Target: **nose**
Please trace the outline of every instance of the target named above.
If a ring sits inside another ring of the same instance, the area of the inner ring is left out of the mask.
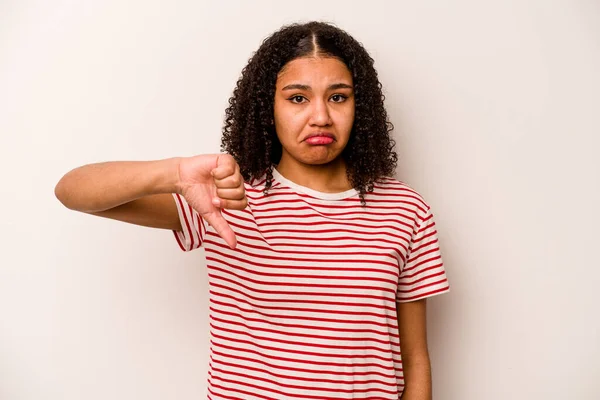
[[[332,124],[332,122],[328,105],[325,101],[319,99],[312,102],[313,106],[311,112],[310,125],[315,126],[328,126]]]

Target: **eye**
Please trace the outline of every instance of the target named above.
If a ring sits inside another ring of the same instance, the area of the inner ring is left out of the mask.
[[[304,96],[298,95],[297,95],[290,97],[288,100],[295,104],[300,104],[304,102],[303,100],[306,100]]]
[[[339,103],[344,102],[347,98],[347,96],[340,94],[334,94],[331,98],[334,102]]]

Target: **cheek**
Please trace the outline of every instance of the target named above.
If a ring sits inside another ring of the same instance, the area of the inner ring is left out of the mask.
[[[280,110],[275,115],[275,128],[278,136],[282,137],[286,137],[299,134],[304,128],[306,122],[306,118],[303,113],[299,112],[293,112],[290,110]]]
[[[283,112],[282,107],[276,100],[274,107],[274,123],[276,134],[280,141],[282,141],[282,136],[284,136],[287,129],[287,118],[283,115],[285,115],[284,110]]]
[[[344,132],[349,134],[350,130],[351,131],[354,124],[355,114],[353,107],[352,109],[347,110],[344,112],[339,114],[337,124]]]
[[[281,144],[285,145],[289,145],[291,142],[295,133],[294,127],[292,123],[289,118],[285,118],[280,116],[280,117],[275,119],[275,126],[276,134]]]

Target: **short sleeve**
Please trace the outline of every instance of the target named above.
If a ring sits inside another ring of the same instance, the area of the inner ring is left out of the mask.
[[[441,255],[436,227],[431,210],[428,208],[424,216],[417,218],[409,247],[406,261],[400,273],[396,302],[406,302],[419,300],[449,291],[449,285]]]
[[[173,195],[177,208],[182,228],[181,232],[174,230],[173,232],[180,248],[184,251],[190,251],[198,248],[201,246],[206,233],[206,227],[204,219],[187,203],[184,197],[175,193]]]

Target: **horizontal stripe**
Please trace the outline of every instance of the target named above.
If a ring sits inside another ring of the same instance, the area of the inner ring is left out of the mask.
[[[319,305],[330,306],[344,306],[353,307],[357,310],[362,310],[368,308],[384,309],[386,310],[395,312],[396,308],[389,305],[373,303],[372,304],[359,302],[360,303],[333,301],[327,301],[310,299],[301,303],[305,305],[309,304],[313,306]],[[210,287],[214,288],[225,289],[237,293],[254,300],[269,303],[296,303],[289,300],[290,299],[274,298],[268,298],[251,295],[243,291],[228,285],[223,285],[216,282],[212,282]],[[212,295],[219,295],[222,293],[210,290]]]
[[[272,242],[274,246],[279,243],[273,243],[275,241],[280,241],[285,242],[286,245],[293,245],[301,240],[306,242],[310,242],[313,247],[319,245],[319,241],[326,240],[330,242],[337,242],[350,240],[353,241],[365,243],[387,243],[393,245],[397,243],[394,240],[378,238],[364,238],[356,239],[356,237],[348,236],[322,237],[324,238],[318,239],[311,237],[308,238],[297,236],[269,236],[268,240],[262,236],[260,240],[266,243],[270,241]],[[209,237],[213,240],[223,241],[222,240],[219,235],[212,231],[207,231],[207,238]]]
[[[218,364],[228,365],[233,364],[240,368],[254,368],[250,365],[259,364],[267,367],[271,374],[276,375],[277,373],[271,371],[290,372],[294,378],[300,380],[307,379],[301,374],[316,375],[321,379],[326,380],[323,376],[328,375],[355,377],[360,377],[368,375],[373,375],[385,378],[397,378],[396,374],[386,374],[376,371],[355,371],[357,370],[348,371],[335,369],[329,370],[325,369],[332,366],[320,364],[318,369],[299,368],[298,366],[293,366],[265,362],[257,358],[244,357],[237,354],[233,356],[227,353],[222,353],[217,350],[213,350],[211,360],[215,360],[213,356],[219,356]],[[348,383],[360,382],[364,383],[365,381],[356,380],[348,381],[341,380],[341,382]],[[296,359],[286,359],[292,363],[296,363]],[[224,361],[229,359],[233,361],[231,363]],[[389,382],[389,380],[379,380],[382,382]],[[371,381],[376,381],[379,379],[371,379]]]
[[[394,361],[391,356],[387,357],[365,351],[371,349],[378,349],[374,347],[363,347],[322,345],[313,343],[308,343],[277,339],[275,339],[238,330],[220,327],[211,323],[209,324],[213,331],[213,337],[222,339],[233,345],[247,344],[258,348],[274,350],[279,352],[308,355],[317,357],[330,358],[346,358],[369,359],[374,359],[390,363]],[[226,332],[228,335],[233,334],[250,338],[254,340],[260,340],[274,344],[283,345],[295,345],[299,348],[280,346],[268,346],[255,341],[251,341],[237,338],[233,341],[224,336],[219,335],[215,332]],[[312,347],[327,350],[327,352],[321,352],[313,351]],[[348,354],[353,350],[362,351],[362,353],[356,354]],[[344,353],[334,353],[330,351],[334,349],[339,351],[343,349]],[[306,349],[301,351],[297,348]]]
[[[211,262],[211,271],[220,271],[226,274],[231,272],[225,268],[218,267],[217,263],[233,268],[237,271],[241,271],[247,274],[267,278],[290,278],[304,281],[308,279],[332,281],[334,280],[357,281],[367,281],[375,283],[380,282],[392,285],[396,285],[398,281],[372,276],[348,276],[347,273],[351,271],[357,274],[367,272],[359,268],[355,268],[344,271],[340,268],[319,268],[319,266],[287,268],[286,272],[296,272],[294,273],[264,272],[260,270],[254,270],[226,262],[221,259],[212,257],[207,257],[207,261]],[[298,273],[298,270],[305,270],[308,269],[313,272],[328,271],[328,274],[317,275],[305,273],[306,274]],[[273,270],[280,270],[282,266],[270,266],[262,264],[261,267],[271,268]],[[283,282],[276,282],[273,284],[281,284],[291,286],[302,285],[297,283],[287,284]],[[369,269],[370,272],[383,273],[373,269]],[[333,272],[341,273],[346,272],[346,275],[337,275]],[[257,263],[249,263],[246,259],[246,263],[256,266]],[[314,281],[307,285],[314,286]],[[323,285],[323,287],[331,287],[332,285]],[[345,286],[333,285],[340,288]],[[250,280],[247,275],[245,278]],[[358,288],[358,286],[351,286]]]
[[[398,376],[391,372],[389,365],[383,365],[379,363],[371,362],[358,362],[349,358],[344,358],[345,362],[338,362],[331,360],[319,361],[295,357],[294,358],[279,356],[274,353],[268,355],[268,360],[275,360],[292,363],[296,366],[301,365],[313,365],[327,371],[327,373],[332,373],[328,368],[338,371],[343,371],[349,368],[353,370],[359,368],[364,368],[368,369],[368,373],[386,378],[393,378]],[[220,342],[210,341],[213,355],[218,353],[221,348],[227,351],[223,354],[234,354],[237,352],[245,353],[254,355],[257,359],[261,357],[265,357],[264,351],[259,351],[249,348],[242,348],[236,347]],[[402,372],[402,368],[397,367],[394,372]],[[289,366],[282,367],[283,371]],[[218,338],[220,335],[214,335]],[[357,372],[360,374],[364,372]],[[252,342],[247,342],[247,344]]]
[[[289,337],[297,337],[330,340],[338,342],[347,341],[374,342],[390,346],[393,344],[388,340],[383,340],[372,337],[371,338],[361,337],[330,336],[293,332],[290,330],[281,330],[262,328],[254,326],[253,330],[265,333],[271,333]],[[240,314],[217,309],[210,307],[210,311],[212,311],[211,319],[220,323],[237,325],[249,328],[248,324],[239,323],[231,319],[223,319],[216,316],[219,315],[224,316],[243,317]],[[326,326],[316,326],[284,323],[280,322],[270,322],[269,326],[277,327],[298,329],[305,330],[315,330],[319,331],[328,330]],[[253,322],[262,323],[261,319],[254,318],[245,316],[244,321]],[[363,330],[356,329],[352,330],[345,330],[345,332],[360,333],[367,333]],[[352,321],[347,321],[344,323],[352,323]]]
[[[230,391],[233,391],[248,395],[249,393],[264,399],[272,399],[271,397],[267,397],[260,394],[260,390],[264,390],[264,387],[258,383],[254,383],[244,382],[244,385],[255,391],[250,391],[243,389],[238,389],[231,386],[239,383],[237,379],[230,379],[220,378],[219,380],[225,383],[227,386],[218,385],[213,382],[217,379],[211,380],[211,386],[216,387]],[[333,397],[327,397],[320,395],[315,396],[302,393],[293,393],[272,388],[270,391],[279,396],[293,397],[301,399],[330,400],[340,400],[339,396]],[[359,399],[368,400],[396,400],[392,397],[362,397]],[[395,392],[393,396],[398,396]]]
[[[397,276],[397,272],[398,264],[387,261],[370,260],[369,258],[348,258],[346,254],[342,257],[338,252],[337,258],[331,257],[327,257],[311,259],[276,256],[269,255],[244,251],[241,249],[237,249],[236,254],[241,255],[226,254],[223,250],[230,252],[230,248],[226,245],[215,242],[211,253],[214,254],[213,260],[226,259],[234,260],[239,262],[242,261],[256,266],[268,268],[277,268],[281,265],[285,265],[287,268],[294,269],[328,270],[332,271],[341,270],[343,266],[329,267],[309,265],[291,265],[297,262],[306,264],[315,263],[332,263],[337,264],[360,263],[382,265],[390,267],[389,269],[373,268],[359,268],[355,271],[366,271],[378,273],[391,274]],[[240,257],[243,255],[249,257],[258,258],[271,261],[268,263],[250,262],[248,258]],[[280,261],[276,265],[272,261]]]
[[[331,314],[331,310],[310,308],[271,306],[258,306],[246,300],[227,295],[223,293],[215,294],[215,291],[210,293],[214,295],[211,299],[211,303],[224,306],[237,308],[245,312],[251,312],[256,313],[268,318],[285,318],[294,317],[288,314],[284,315],[268,314],[257,309],[267,309],[281,311],[292,311],[298,313],[320,314],[319,313]],[[392,316],[364,311],[348,310],[342,310],[336,309],[335,312],[338,315],[348,315],[371,316],[381,319],[391,318]],[[227,298],[233,300],[233,302],[225,302],[214,299],[216,298]],[[244,309],[237,303],[243,303],[249,305],[252,309]],[[369,332],[377,334],[379,331],[369,330],[367,331]],[[343,329],[334,328],[337,330],[344,331]],[[334,329],[333,327],[329,327],[329,329]],[[385,334],[390,335],[387,331]],[[300,317],[305,319],[305,316]]]
[[[384,393],[397,395],[397,388],[395,384],[391,385],[387,383],[388,386],[393,386],[393,390],[379,388],[375,389],[368,388],[366,389],[352,388],[348,389],[339,387],[334,387],[318,388],[319,391],[328,392],[355,393],[363,393],[376,391]],[[315,386],[298,385],[288,384],[265,378],[254,375],[251,375],[240,372],[236,372],[234,376],[239,377],[247,378],[277,385],[285,388],[305,390],[316,389]],[[212,371],[227,374],[227,371],[217,368],[213,368]],[[313,382],[318,383],[323,382],[319,379],[314,379]],[[329,383],[337,383],[339,386],[339,382],[334,381]],[[372,383],[373,381],[367,383]]]
[[[247,289],[252,293],[258,293],[274,295],[283,295],[292,297],[305,296],[339,297],[341,294],[348,295],[357,298],[380,300],[390,300],[390,297],[359,293],[347,293],[327,292],[294,291],[278,290],[267,290],[258,288],[251,285],[246,285],[233,279],[222,276],[209,273],[209,278],[227,282],[236,287]],[[272,285],[276,287],[285,285]],[[329,288],[337,288],[335,285]]]
[[[339,385],[361,385],[372,384],[389,385],[389,381],[384,381],[380,379],[353,379],[349,381],[341,379],[328,379],[323,377],[323,372],[318,371],[315,377],[307,377],[297,374],[286,375],[286,374],[275,372],[273,370],[277,371],[279,369],[269,369],[253,367],[246,365],[242,366],[238,363],[230,363],[220,359],[217,364],[229,367],[228,370],[234,372],[238,369],[249,370],[276,377],[288,380],[295,380],[311,382],[328,383]],[[211,359],[214,365],[214,359],[212,356]],[[226,371],[221,370],[219,371],[225,373]],[[287,372],[287,368],[283,370]],[[332,389],[336,391],[338,389]]]

